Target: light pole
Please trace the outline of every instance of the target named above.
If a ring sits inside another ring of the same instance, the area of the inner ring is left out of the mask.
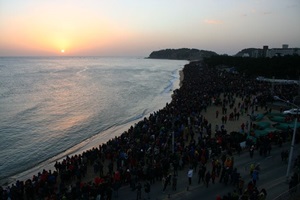
[[[290,152],[289,155],[288,165],[286,175],[287,180],[288,180],[290,172],[290,170],[292,162],[293,153],[295,141],[295,138],[297,126],[298,114],[299,106],[296,105],[280,98],[278,96],[274,96],[274,99],[277,100],[284,102],[288,104],[292,105],[292,106],[297,108],[297,114],[295,118],[294,128],[293,133],[292,139]]]
[[[174,147],[175,149],[174,145],[175,147],[175,142],[174,133],[174,129],[172,132],[172,151],[173,155],[175,152]]]

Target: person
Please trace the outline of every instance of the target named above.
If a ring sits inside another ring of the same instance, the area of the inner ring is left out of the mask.
[[[198,184],[200,184],[201,180],[204,180],[204,176],[206,172],[206,168],[205,165],[201,165],[199,168],[198,175]]]
[[[253,163],[251,163],[250,166],[249,170],[250,168],[250,177],[252,177],[252,174],[255,168],[255,164]]]
[[[143,199],[142,198],[142,186],[140,182],[139,181],[136,188],[137,190],[137,200]]]
[[[225,170],[224,179],[224,184],[227,185],[229,180],[230,172],[229,174],[229,169],[228,166]]]
[[[214,184],[215,183],[216,173],[214,169],[211,174],[212,183]]]
[[[237,168],[233,168],[235,169],[231,172],[231,183],[233,186],[237,186],[238,185],[240,173],[237,172]]]
[[[205,176],[205,179],[206,187],[208,187],[211,177],[211,175],[209,171],[208,171]]]
[[[145,186],[144,184],[145,192],[147,195],[149,200],[150,198],[150,194],[151,186],[149,182],[150,181],[146,181]]]
[[[250,151],[250,158],[253,158],[254,152],[254,146],[253,144],[250,148],[249,153]]]
[[[177,158],[173,163],[173,168],[174,172],[173,175],[176,176],[174,175],[178,176],[179,160]]]
[[[241,195],[243,191],[244,185],[244,181],[241,176],[239,176],[238,189],[239,194]]]
[[[188,171],[188,175],[187,173],[189,185],[193,184],[192,183],[193,169],[191,166],[189,170]]]
[[[170,174],[165,178],[163,191],[165,191],[168,185],[170,184],[171,180],[171,174]]]
[[[255,169],[252,174],[252,181],[255,187],[257,181],[259,178],[259,174],[258,170]]]
[[[172,185],[172,190],[175,191],[177,190],[177,176],[175,175],[173,176]]]

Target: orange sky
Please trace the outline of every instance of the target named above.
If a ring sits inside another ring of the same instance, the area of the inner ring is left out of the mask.
[[[15,0],[4,1],[0,0],[0,28],[1,32],[0,43],[0,56],[76,55],[127,55],[148,56],[152,51],[167,48],[180,48],[184,47],[211,50],[220,53],[233,54],[244,48],[253,47],[260,48],[264,45],[268,45],[272,48],[279,47],[283,44],[288,44],[292,47],[300,47],[300,28],[298,20],[300,16],[300,5],[298,0],[271,0],[241,1],[227,0],[222,1],[212,0],[197,1],[193,0],[165,0],[139,1],[135,0],[125,1],[119,1],[115,0],[105,1],[88,0],[84,1],[76,0],[46,0],[42,1],[26,0],[19,1]]]

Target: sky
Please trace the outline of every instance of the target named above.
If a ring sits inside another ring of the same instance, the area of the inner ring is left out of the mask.
[[[164,49],[191,48],[214,51],[219,54],[233,55],[245,48],[262,48],[265,44],[272,48],[281,48],[283,44],[288,44],[291,48],[300,46],[300,0],[295,0],[0,0],[0,56],[135,56],[148,56],[153,51]]]

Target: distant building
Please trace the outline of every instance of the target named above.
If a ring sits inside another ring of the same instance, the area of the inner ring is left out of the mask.
[[[262,55],[262,57],[267,57],[268,55],[268,46],[263,46]]]
[[[259,57],[268,57],[270,58],[276,56],[296,55],[299,55],[300,57],[300,48],[289,48],[289,46],[288,44],[284,44],[283,43],[282,48],[272,48],[270,49],[266,44],[262,49],[254,48],[246,49],[241,51],[237,56],[248,57],[258,58]]]
[[[288,48],[288,46],[289,45],[286,44],[282,45],[282,48],[275,48],[271,49],[268,51],[268,55],[267,57],[281,56],[292,55],[300,55],[300,49],[298,48]]]
[[[288,49],[288,44],[283,44],[282,47],[284,49]]]

